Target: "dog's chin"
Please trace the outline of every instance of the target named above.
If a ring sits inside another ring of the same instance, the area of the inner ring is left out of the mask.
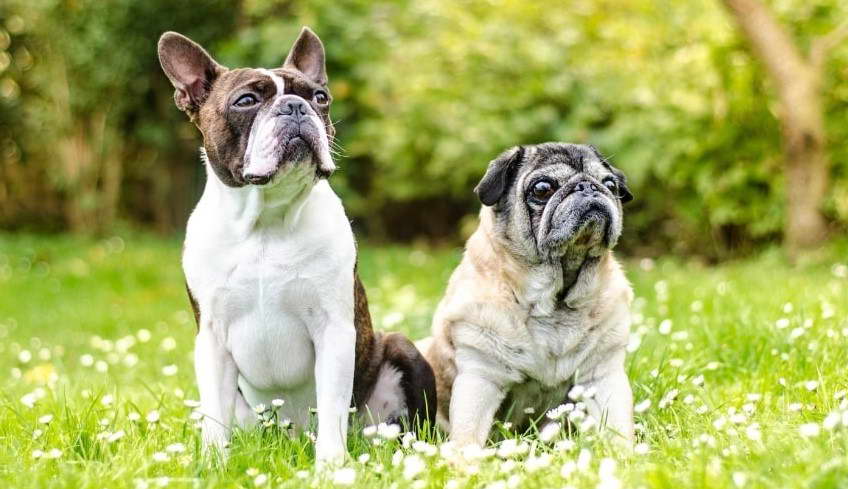
[[[284,148],[279,167],[290,165],[315,164],[316,159],[316,151],[313,144],[311,144],[301,135],[294,135],[280,144]]]

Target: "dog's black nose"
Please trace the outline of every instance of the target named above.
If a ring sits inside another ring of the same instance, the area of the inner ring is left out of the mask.
[[[260,185],[268,183],[271,179],[271,175],[263,175],[249,174],[245,174],[244,179],[249,183],[255,185]]]
[[[584,180],[577,183],[575,187],[575,192],[580,192],[586,195],[592,195],[600,190],[598,186],[594,183],[588,180]]]
[[[297,99],[295,100],[290,100],[284,103],[281,112],[284,115],[288,115],[303,116],[307,114],[307,106],[305,101],[301,99]]]

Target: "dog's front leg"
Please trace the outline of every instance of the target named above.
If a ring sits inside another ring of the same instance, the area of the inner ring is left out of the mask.
[[[616,434],[616,441],[620,442],[627,447],[631,447],[634,441],[633,402],[631,387],[624,366],[624,351],[614,356],[600,368],[596,370],[596,376],[580,378],[577,379],[579,384],[587,388],[594,388],[595,392],[593,397],[585,400],[588,413],[599,422],[606,420],[604,428]]]
[[[470,445],[483,446],[487,439],[497,411],[506,394],[505,389],[491,374],[498,370],[489,368],[478,356],[473,354],[467,355],[461,350],[457,350],[456,361],[458,372],[453,382],[451,398],[449,409],[450,425],[450,439],[459,447]]]
[[[316,447],[316,458],[319,464],[325,464],[342,460],[346,453],[346,441],[348,425],[349,409],[351,404],[354,375],[356,332],[352,320],[339,320],[329,322],[314,340],[316,355],[315,373],[318,415],[318,423]]]
[[[210,326],[206,325],[200,329],[195,341],[195,367],[200,397],[200,411],[203,415],[201,428],[204,448],[215,448],[223,452],[228,444],[238,393],[237,381],[238,371],[233,358],[213,332]]]

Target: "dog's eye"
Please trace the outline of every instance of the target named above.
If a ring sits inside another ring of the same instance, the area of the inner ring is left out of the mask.
[[[233,105],[239,107],[249,107],[254,105],[258,103],[258,99],[254,95],[250,94],[244,94],[235,101]]]
[[[327,93],[323,91],[319,90],[314,93],[313,98],[313,99],[317,104],[322,105],[326,104],[329,100]]]
[[[604,184],[613,194],[617,196],[618,194],[618,184],[616,180],[612,178],[609,178],[603,181]]]
[[[531,195],[535,200],[543,202],[548,200],[556,191],[556,186],[553,182],[546,180],[541,180],[533,184],[531,188]]]

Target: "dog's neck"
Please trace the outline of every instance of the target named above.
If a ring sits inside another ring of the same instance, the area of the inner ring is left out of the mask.
[[[565,298],[577,282],[582,271],[587,267],[592,267],[592,262],[598,260],[589,256],[586,250],[575,247],[567,249],[564,255],[550,264],[555,268],[561,268],[562,272],[562,284],[561,288],[557,294],[558,302],[563,302]]]
[[[311,194],[324,182],[316,181],[314,169],[305,164],[295,164],[285,174],[279,175],[276,183],[262,187],[251,185],[240,187],[230,187],[220,181],[212,168],[203,151],[202,153],[207,172],[207,180],[203,197],[215,200],[215,207],[221,214],[221,223],[235,223],[238,234],[246,234],[257,228],[268,227],[292,228],[296,226],[302,209]]]
[[[472,238],[478,241],[475,246],[477,250],[485,250],[480,258],[487,262],[480,264],[485,267],[495,267],[499,270],[500,278],[510,289],[518,301],[528,301],[533,304],[526,304],[542,314],[549,314],[558,309],[576,310],[584,308],[590,298],[595,297],[597,291],[606,277],[606,272],[613,255],[607,248],[602,251],[576,248],[559,259],[547,261],[532,262],[511,244],[502,239],[495,231],[490,208],[481,212],[480,227]]]
[[[572,307],[567,300],[569,297],[571,290],[580,285],[579,281],[582,277],[591,276],[595,276],[599,265],[607,257],[612,255],[609,249],[599,246],[586,246],[575,243],[571,243],[565,250],[563,255],[557,259],[552,260],[552,266],[562,269],[562,287],[558,293],[558,302],[562,302],[568,307]]]

